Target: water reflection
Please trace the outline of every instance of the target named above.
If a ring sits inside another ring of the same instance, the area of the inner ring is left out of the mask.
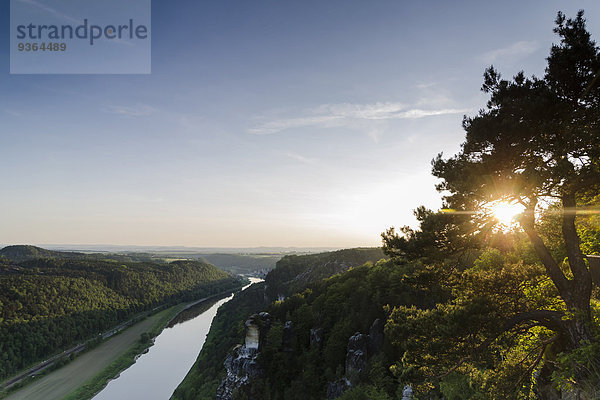
[[[171,328],[178,324],[183,323],[190,320],[195,318],[201,314],[207,311],[219,300],[224,298],[229,297],[229,295],[225,295],[218,298],[214,298],[197,304],[185,310],[180,313],[173,319],[167,324],[167,328]]]

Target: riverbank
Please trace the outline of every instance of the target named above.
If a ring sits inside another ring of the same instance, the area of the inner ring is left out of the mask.
[[[143,333],[153,330],[167,322],[182,306],[174,306],[145,319],[109,339],[95,348],[83,354],[64,366],[33,382],[21,389],[7,396],[5,400],[15,400],[38,399],[59,400],[73,392],[80,396],[87,392],[88,397],[70,397],[76,399],[91,398],[94,394],[93,389],[101,390],[103,384],[97,386],[101,379],[110,379],[134,362],[134,357],[148,347],[148,343],[142,344],[139,339]]]
[[[206,344],[207,336],[218,312],[235,297],[231,295],[205,302],[180,313],[170,324],[173,329],[166,329],[155,339],[155,343],[148,353],[141,356],[132,367],[123,372],[119,378],[110,382],[93,400],[137,399],[152,400],[168,400],[192,367],[198,355]]]
[[[156,320],[149,330],[141,332],[137,335],[137,343],[134,342],[132,346],[124,353],[117,357],[112,363],[83,385],[64,398],[66,400],[85,400],[90,399],[103,389],[110,380],[119,376],[119,374],[135,363],[137,357],[148,349],[153,344],[152,340],[161,333],[168,323],[180,313],[186,306],[181,304],[159,312],[156,316]],[[147,332],[147,341],[142,341],[140,336]]]
[[[28,384],[28,380],[35,376],[43,375],[54,370],[59,368],[81,352],[89,349],[89,346],[94,346],[98,344],[93,338],[87,341],[76,345],[69,349],[63,351],[34,366],[28,368],[18,375],[3,382],[1,386],[0,399],[6,398],[7,394],[23,386]],[[105,340],[144,319],[155,310],[143,312],[101,334],[100,340]],[[55,365],[59,362],[59,366]]]
[[[194,304],[234,292],[230,290],[189,303],[182,303],[159,312],[146,318],[107,340],[96,347],[79,356],[61,368],[53,371],[13,393],[8,394],[5,398],[9,400],[41,399],[48,400],[70,399],[75,400],[89,399],[101,390],[112,379],[133,364],[138,355],[147,350],[152,344],[151,338],[158,336],[169,322],[185,309]],[[141,341],[142,333],[147,340]]]

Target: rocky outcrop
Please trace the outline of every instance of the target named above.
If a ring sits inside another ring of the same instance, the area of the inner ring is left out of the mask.
[[[244,344],[245,348],[250,349],[254,349],[258,350],[260,342],[260,328],[250,319],[245,322],[246,334]]]
[[[349,338],[345,364],[346,376],[352,384],[358,381],[360,373],[365,369],[367,360],[367,350],[368,336],[357,332]]]
[[[263,372],[257,363],[256,358],[258,354],[258,350],[254,348],[246,348],[245,345],[238,345],[227,357],[224,363],[227,372],[227,376],[221,383],[217,390],[216,400],[231,400],[234,392],[249,383],[250,379],[262,376]]]
[[[412,387],[410,385],[406,385],[403,389],[402,398],[401,400],[410,400],[412,399],[413,391]]]
[[[358,332],[349,338],[346,356],[345,365],[346,370],[345,376],[338,380],[332,382],[328,382],[327,387],[327,399],[332,400],[339,397],[349,388],[354,384],[358,383],[360,374],[366,367],[367,356],[368,338],[367,336]]]
[[[323,344],[323,329],[321,328],[310,329],[310,347],[313,348],[321,348]]]
[[[349,338],[345,362],[345,376],[338,380],[328,383],[327,388],[327,399],[332,400],[342,395],[346,390],[359,382],[361,373],[365,370],[368,358],[382,351],[384,341],[383,324],[380,319],[376,319],[372,324],[367,335],[357,332]],[[311,347],[321,343],[322,341],[322,329],[311,329],[310,341]],[[408,399],[412,396],[412,389],[408,386],[404,388],[403,400]],[[404,393],[409,397],[405,398]]]
[[[238,345],[227,357],[224,363],[227,375],[218,388],[216,398],[218,400],[231,400],[234,393],[242,388],[249,383],[252,379],[264,376],[264,371],[257,362],[257,357],[264,344],[266,336],[271,324],[271,317],[267,312],[262,313],[253,315],[245,322],[246,333],[244,345]]]
[[[350,382],[345,378],[342,378],[333,382],[329,382],[327,386],[326,398],[329,400],[335,399],[341,396],[344,392],[347,389],[351,386]]]

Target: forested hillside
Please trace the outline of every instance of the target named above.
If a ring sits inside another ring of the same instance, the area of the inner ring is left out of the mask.
[[[61,252],[49,252],[43,249],[18,247],[1,252],[14,259],[25,259],[19,262],[12,261],[6,257],[0,257],[0,378],[4,378],[71,345],[87,339],[124,321],[138,312],[151,309],[164,303],[190,300],[241,286],[239,280],[211,265],[192,261],[181,261],[161,264],[99,260],[89,256],[81,257],[70,252],[63,258]],[[33,258],[32,255],[39,255],[52,258]]]
[[[388,316],[389,305],[405,305],[427,309],[448,298],[450,294],[443,284],[443,278],[421,264],[382,260],[375,264],[369,263],[314,284],[304,292],[295,294],[282,302],[276,302],[266,309],[273,318],[258,360],[264,369],[265,379],[251,379],[251,384],[239,389],[236,398],[291,399],[320,399],[326,397],[329,387],[346,378],[354,385],[360,384],[361,398],[393,398],[398,390],[402,391],[403,387],[389,370],[389,366],[402,357],[402,349],[386,340],[381,348],[371,352],[367,366],[357,376],[350,376],[346,360],[350,338],[356,333],[368,334],[376,320],[381,321],[381,329]],[[284,334],[285,326],[291,326],[291,337]]]
[[[270,272],[265,279],[267,285],[266,292],[269,301],[274,301],[302,290],[312,283],[345,271],[353,267],[359,266],[369,261],[376,261],[387,257],[380,248],[356,248],[301,256],[295,255],[286,256],[277,263],[277,268]]]
[[[28,245],[14,245],[5,247],[0,250],[0,258],[5,258],[12,261],[18,262],[30,259],[45,258],[75,259],[82,260],[108,260],[126,262],[140,261],[147,262],[162,262],[162,259],[150,253],[129,253],[125,254],[107,253],[88,253],[65,251],[59,251],[44,249],[36,246]]]
[[[223,363],[229,351],[244,338],[244,323],[249,316],[265,309],[270,302],[267,295],[268,287],[272,288],[273,293],[289,293],[291,283],[302,289],[315,282],[332,275],[346,270],[352,266],[361,264],[367,261],[375,261],[386,257],[380,249],[352,249],[300,256],[294,255],[286,256],[278,262],[276,268],[268,274],[265,282],[255,284],[244,291],[236,294],[234,298],[220,308],[213,322],[205,344],[195,364],[173,395],[172,399],[214,399],[215,393],[225,373]]]

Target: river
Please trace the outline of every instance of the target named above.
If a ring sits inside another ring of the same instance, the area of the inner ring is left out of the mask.
[[[136,363],[120,374],[119,378],[111,381],[93,400],[168,400],[176,388],[183,379],[195,361],[203,345],[210,328],[212,321],[220,306],[231,299],[233,295],[208,304],[204,303],[193,307],[199,307],[199,315],[164,329],[148,352],[140,356]],[[250,278],[252,284],[263,280],[255,278]]]

